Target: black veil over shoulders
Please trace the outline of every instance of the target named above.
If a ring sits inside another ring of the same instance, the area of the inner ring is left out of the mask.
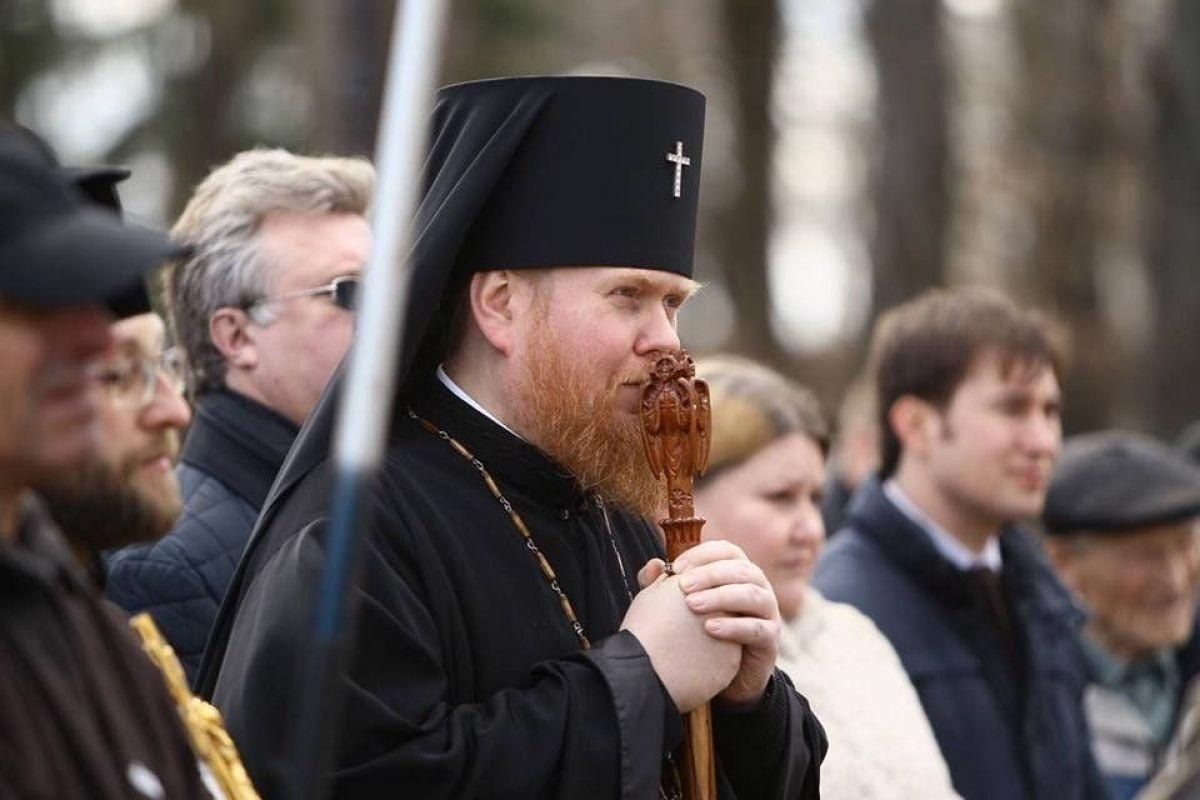
[[[452,312],[456,292],[474,272],[498,269],[617,266],[662,270],[691,277],[701,161],[705,101],[702,94],[677,84],[643,79],[569,76],[505,78],[454,85],[439,91],[433,116],[430,148],[423,172],[423,195],[413,222],[414,243],[408,259],[411,283],[391,414],[415,380],[441,359],[440,332]],[[289,533],[271,529],[300,481],[330,457],[344,365],[340,367],[298,435],[272,487],[215,622],[197,678],[196,693],[211,699],[240,600],[257,564],[276,550]],[[683,169],[666,156],[682,151],[689,161]],[[675,176],[681,180],[677,194],[672,190]]]

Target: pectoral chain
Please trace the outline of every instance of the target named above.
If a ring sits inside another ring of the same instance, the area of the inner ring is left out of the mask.
[[[563,589],[553,568],[536,543],[530,530],[519,513],[501,491],[499,486],[483,464],[470,450],[444,430],[418,415],[413,409],[409,408],[405,410],[409,417],[431,433],[444,441],[478,471],[484,484],[506,513],[524,541],[525,547],[531,554],[551,589],[557,597],[561,608],[569,624],[583,649],[591,649],[591,644],[569,598]],[[681,781],[677,767],[670,753],[666,753],[659,790],[660,800],[682,800]],[[614,541],[611,541],[624,577],[624,567]],[[624,582],[628,593],[627,578]],[[609,527],[610,540],[613,535]]]

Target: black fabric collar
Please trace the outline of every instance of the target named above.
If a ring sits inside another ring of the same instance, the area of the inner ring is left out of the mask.
[[[952,605],[969,603],[973,594],[967,574],[939,554],[926,533],[888,499],[878,478],[873,476],[856,492],[849,511],[849,525],[870,539],[895,563],[909,573],[929,591]],[[1053,576],[1030,536],[1016,526],[1008,526],[1001,533],[999,539],[1003,563],[1001,577],[1010,598],[1019,605],[1025,605],[1039,613],[1077,621],[1083,613]]]
[[[589,502],[589,495],[582,491],[574,477],[536,447],[518,437],[482,414],[455,395],[434,376],[422,380],[411,402],[414,411],[467,447],[502,486],[505,492],[515,490],[525,500],[560,508],[582,510]]]
[[[298,430],[296,426],[273,410],[236,392],[225,390],[210,393],[201,397],[181,455],[182,462],[214,476],[229,489],[256,508],[261,508]]]

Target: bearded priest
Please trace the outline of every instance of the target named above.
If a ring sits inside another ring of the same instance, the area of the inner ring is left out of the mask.
[[[675,318],[697,285],[691,279],[704,113],[704,96],[680,85],[626,78],[536,77],[491,80],[448,87],[440,91],[410,267],[413,272],[398,388],[382,474],[370,498],[354,651],[340,680],[347,697],[331,781],[337,797],[506,798],[648,798],[676,796],[681,715],[711,700],[720,798],[816,798],[825,735],[806,702],[774,667],[781,618],[763,572],[729,542],[707,542],[690,550],[665,574],[661,535],[650,521],[664,517],[665,494],[648,469],[639,427],[640,390],[656,353],[679,350]],[[219,618],[198,680],[224,713],[256,785],[269,797],[286,791],[290,690],[302,661],[326,543],[336,385],[315,411],[285,464]]]

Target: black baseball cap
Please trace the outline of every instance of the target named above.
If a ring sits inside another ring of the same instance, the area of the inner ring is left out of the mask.
[[[58,168],[58,174],[67,181],[75,186],[92,203],[110,209],[119,215],[123,210],[116,186],[130,177],[132,173],[128,168],[102,165],[100,166],[63,166]]]
[[[24,137],[32,154],[34,153],[63,180],[76,188],[91,202],[120,214],[123,211],[116,185],[131,177],[131,171],[127,168],[108,165],[88,166],[62,166],[53,148],[41,137],[30,129],[20,125],[12,125],[13,135],[17,137]]]
[[[24,133],[11,126],[0,126],[0,298],[34,307],[54,307],[106,303],[118,317],[149,310],[144,301],[143,276],[170,259],[185,255],[186,249],[172,243],[165,234],[123,224],[112,212],[90,201],[50,164]]]

